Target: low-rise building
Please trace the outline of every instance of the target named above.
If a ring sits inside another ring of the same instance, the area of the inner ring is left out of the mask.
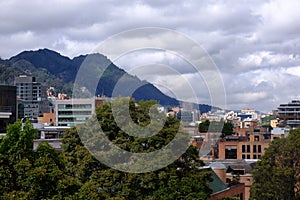
[[[274,139],[283,138],[285,137],[285,134],[278,133],[272,132],[274,133],[268,132],[247,132],[247,136],[226,136],[226,137],[219,141],[218,148],[218,158],[221,159],[260,159],[263,154],[264,156],[265,150],[265,149],[269,147],[270,144]]]
[[[214,171],[227,186],[230,186],[232,189],[230,193],[228,193],[232,195],[223,196],[221,197],[239,197],[239,199],[248,200],[250,199],[250,189],[252,185],[253,181],[252,171],[253,171],[255,165],[255,161],[235,160],[223,160],[217,159],[219,160],[215,160],[206,162],[207,165],[211,166],[211,167]],[[241,187],[239,190],[241,195],[237,195],[239,194],[234,186],[239,186],[237,185],[242,184],[244,188],[242,191]],[[222,198],[217,198],[220,199]]]
[[[70,128],[71,127],[59,126],[42,126],[38,128],[38,139],[35,139],[33,142],[33,149],[36,150],[39,144],[43,142],[47,142],[48,143],[54,148],[57,150],[61,150],[62,138],[64,132]]]
[[[211,170],[212,176],[212,181],[208,183],[209,187],[212,189],[212,193],[209,199],[210,200],[220,200],[226,197],[236,197],[243,200],[245,199],[245,184],[243,183],[238,183],[240,182],[233,183],[233,182],[230,184],[226,182],[226,175],[227,167],[223,164],[219,162],[215,162],[206,167]]]
[[[227,136],[221,140],[220,141],[218,145],[218,158],[221,159],[260,159],[263,154],[264,156],[265,148],[269,147],[270,142],[271,140],[270,133],[262,132],[264,133],[258,132],[250,132],[249,131],[248,136]]]
[[[38,118],[38,123],[43,124],[55,125],[54,124],[55,120],[55,116],[54,113],[43,113],[43,116],[39,117]]]

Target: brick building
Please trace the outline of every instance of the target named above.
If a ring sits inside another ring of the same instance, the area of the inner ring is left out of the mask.
[[[228,184],[226,181],[226,175],[227,167],[223,164],[220,162],[215,162],[211,164],[210,163],[209,167],[212,171],[212,182],[209,182],[209,186],[212,190],[212,193],[209,199],[210,200],[220,200],[225,197],[236,197],[240,199],[241,200],[245,200],[245,184],[243,183]]]
[[[267,132],[249,132],[248,131],[247,136],[228,136],[223,139],[219,141],[218,148],[218,158],[221,159],[260,159],[263,154],[264,156],[265,148],[269,147],[269,145],[271,141],[271,134]]]

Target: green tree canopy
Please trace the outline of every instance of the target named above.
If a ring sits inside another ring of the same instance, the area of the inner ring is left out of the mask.
[[[288,200],[300,199],[300,128],[291,131],[288,137],[283,139],[275,140],[271,143],[270,147],[266,150],[265,154],[262,158],[256,165],[253,174],[254,182],[251,188],[251,200],[269,199]]]
[[[62,150],[60,153],[47,143],[43,142],[39,145],[36,151],[33,151],[33,141],[36,131],[28,120],[23,126],[20,121],[8,126],[7,134],[0,143],[0,199],[83,199],[109,199],[113,200],[130,199],[134,200],[139,199],[206,199],[212,194],[208,184],[211,174],[207,171],[199,171],[198,167],[204,164],[199,160],[197,149],[191,145],[187,150],[180,158],[168,166],[158,170],[146,173],[127,173],[115,170],[104,165],[94,158],[83,144],[78,134],[77,129],[81,126],[69,129],[64,133],[62,141]],[[146,138],[140,138],[128,135],[118,127],[112,115],[111,104],[105,104],[96,110],[97,119],[106,135],[112,142],[120,147],[133,152],[147,152],[154,151],[169,143],[173,139],[175,134],[178,134],[179,122],[176,118],[167,118],[161,131],[152,137]],[[144,126],[150,123],[151,117],[148,112],[158,103],[154,101],[143,101],[138,105],[132,99],[130,102],[130,114],[132,119],[136,124]],[[86,137],[93,133],[86,132],[82,137]],[[93,141],[97,145],[101,145],[101,142]],[[119,110],[116,112],[123,112],[123,110]],[[86,125],[90,125],[88,121]]]
[[[203,121],[205,122],[200,123],[198,128],[199,132],[204,133],[208,132],[209,127],[211,124],[211,123],[215,123],[217,124],[212,124],[211,130],[211,131],[218,130],[218,127],[215,128],[214,125],[220,126],[218,125],[220,124],[215,122],[211,122],[208,120]],[[232,123],[228,122],[224,122],[222,129],[222,137],[224,137],[228,135],[232,135],[234,133],[233,130],[234,127]],[[222,121],[221,122],[222,124]]]

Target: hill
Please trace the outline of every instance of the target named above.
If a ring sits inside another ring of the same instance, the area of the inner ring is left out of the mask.
[[[66,93],[70,95],[72,94],[73,84],[76,78],[76,75],[82,63],[87,57],[89,55],[81,55],[71,59],[56,52],[48,49],[42,49],[34,51],[24,51],[15,56],[14,56],[7,60],[1,60],[0,65],[0,70],[1,74],[0,79],[0,83],[13,84],[14,76],[24,73],[27,74],[31,74],[37,77],[37,80],[47,87],[54,86],[57,91]],[[98,69],[103,70],[106,65],[107,67],[98,83],[98,86],[94,95],[100,95],[111,96],[115,85],[120,78],[120,77],[124,77],[122,84],[127,85],[143,85],[131,95],[138,101],[141,100],[147,100],[154,99],[159,101],[161,105],[169,105],[174,106],[179,105],[179,101],[164,94],[152,84],[141,80],[136,77],[129,74],[118,67],[103,55],[99,54],[93,54],[92,56],[96,61],[95,65],[97,65]],[[210,106],[200,104],[200,111],[207,111],[211,109]],[[88,90],[91,90],[91,87],[87,87]]]

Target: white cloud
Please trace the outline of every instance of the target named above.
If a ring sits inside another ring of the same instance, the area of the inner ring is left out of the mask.
[[[300,7],[300,2],[297,0],[291,0],[285,1],[278,0],[274,0],[267,2],[257,9],[257,14],[261,16],[261,23],[259,27],[259,34],[262,40],[276,42],[282,42],[282,40],[297,38],[300,32],[300,24],[296,22],[298,22],[300,15],[298,8]]]
[[[259,51],[261,52],[256,52],[252,54],[249,54],[243,57],[240,57],[239,60],[239,64],[244,67],[265,67],[276,66],[276,67],[280,66],[284,66],[289,65],[292,63],[298,62],[300,61],[300,57],[299,55],[291,54],[274,54],[273,52],[267,51]]]

